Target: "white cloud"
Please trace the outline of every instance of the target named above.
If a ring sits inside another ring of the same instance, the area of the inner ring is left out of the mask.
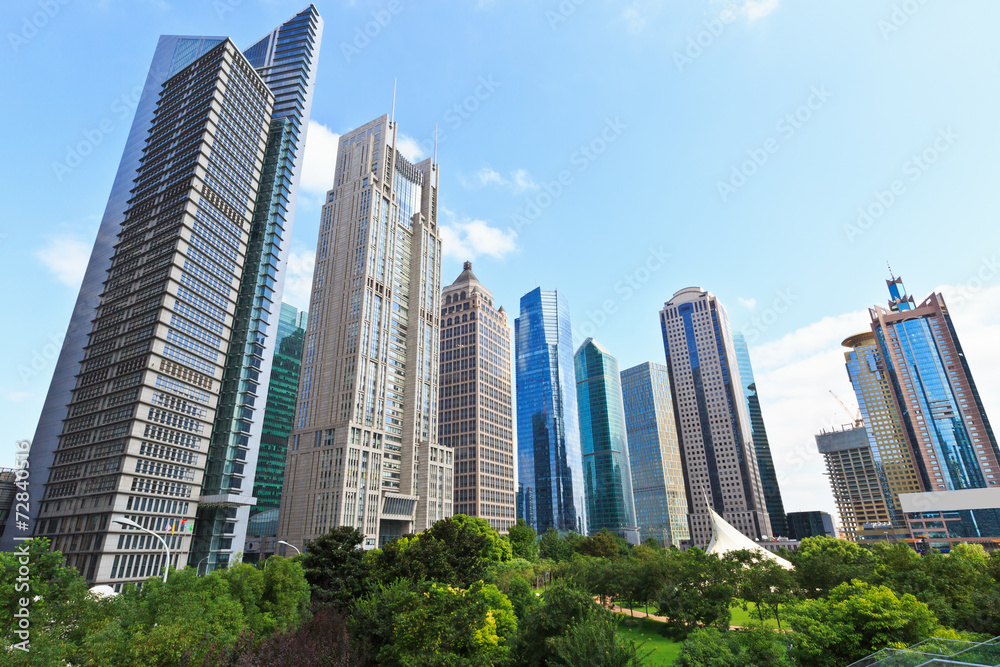
[[[294,251],[290,253],[287,265],[282,301],[294,306],[301,310],[309,310],[313,273],[315,262],[315,251],[308,250],[300,253]]]
[[[466,218],[461,220],[453,220],[450,224],[440,226],[440,233],[444,255],[458,260],[472,260],[481,255],[486,255],[499,259],[516,249],[516,232],[509,228],[505,230],[492,226],[486,221]]]
[[[427,155],[417,140],[398,132],[396,142],[396,148],[406,159],[412,163],[416,163],[426,158]]]
[[[754,21],[770,14],[778,7],[779,0],[748,0],[736,6],[736,10],[750,21]]]
[[[508,188],[515,194],[520,194],[529,190],[537,190],[539,186],[527,170],[522,168],[516,170],[510,173],[510,178],[506,178],[497,171],[488,166],[483,166],[476,175],[475,181],[471,187],[475,188],[489,186],[495,186]]]
[[[823,458],[816,449],[814,437],[821,429],[837,428],[852,421],[852,415],[846,412],[828,392],[833,390],[853,411],[857,402],[844,366],[844,351],[840,341],[855,333],[870,330],[870,318],[866,309],[823,319],[798,329],[777,340],[750,349],[763,414],[786,511],[821,509],[837,516]],[[1000,413],[1000,383],[983,381],[1000,375],[1000,348],[995,344],[1000,337],[1000,285],[984,288],[974,282],[964,286],[943,286],[935,290],[943,293],[988,415]]]
[[[328,127],[310,119],[308,125],[302,173],[300,183],[300,191],[311,196],[322,198],[333,185],[337,152],[340,135],[331,131]]]
[[[634,34],[642,31],[646,23],[646,19],[642,14],[639,2],[635,1],[622,12],[622,16],[630,33]]]
[[[538,184],[534,182],[530,174],[525,169],[518,169],[513,174],[514,191],[517,193],[523,192],[527,190],[534,190],[539,188]]]
[[[487,166],[484,166],[477,175],[480,185],[484,186],[493,184],[500,185],[505,185],[508,183],[500,174],[500,173]]]
[[[45,245],[35,251],[34,255],[50,272],[57,281],[71,288],[79,288],[84,276],[89,260],[92,248],[92,242],[71,234],[64,234],[51,237]]]
[[[741,297],[737,297],[737,299],[741,304],[747,308],[752,310],[756,305],[756,299],[752,298],[746,299]]]

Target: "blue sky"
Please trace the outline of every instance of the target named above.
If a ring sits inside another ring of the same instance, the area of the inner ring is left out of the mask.
[[[326,20],[286,301],[306,305],[322,195],[332,178],[336,136],[390,110],[394,77],[397,81],[396,117],[412,158],[428,152],[438,124],[446,283],[458,275],[465,258],[514,317],[522,294],[538,285],[561,290],[569,300],[579,341],[593,334],[627,367],[647,360],[664,361],[657,312],[677,289],[700,284],[726,303],[734,327],[746,330],[787,510],[834,509],[812,434],[849,420],[827,391],[855,404],[843,367],[840,340],[866,327],[866,307],[886,300],[887,261],[919,300],[936,288],[945,291],[988,411],[1000,420],[1000,351],[1000,282],[997,173],[1000,49],[992,29],[1000,18],[1000,5],[985,1],[891,0],[679,2],[580,0],[458,0],[449,3],[357,2],[316,2]],[[0,164],[4,209],[0,253],[13,286],[3,297],[8,317],[0,350],[0,416],[5,462],[13,460],[14,440],[32,437],[51,374],[55,347],[63,335],[131,121],[134,100],[160,34],[227,35],[244,47],[300,9],[304,3],[241,1],[11,0],[0,8],[5,158]],[[83,142],[93,150],[67,170],[67,151]]]

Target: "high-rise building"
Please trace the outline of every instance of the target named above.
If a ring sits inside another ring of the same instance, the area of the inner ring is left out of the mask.
[[[515,346],[518,460],[518,516],[540,533],[551,527],[561,531],[587,532],[587,521],[570,316],[566,301],[556,291],[537,288],[520,299],[520,316],[515,321]]]
[[[592,338],[587,338],[575,353],[575,370],[584,479],[587,508],[588,530],[593,534],[606,529],[634,544],[639,544],[639,529],[636,517],[619,367],[616,359],[600,344]]]
[[[743,395],[746,400],[752,435],[767,510],[774,536],[789,536],[789,530],[786,523],[784,509],[769,443],[765,428],[747,343],[743,332],[736,331],[732,333]]]
[[[802,540],[808,537],[823,536],[836,537],[836,533],[833,520],[829,513],[821,511],[804,511],[800,512],[790,512],[786,514],[789,533],[788,537],[795,540]]]
[[[900,493],[915,493],[923,490],[922,483],[892,388],[890,379],[879,360],[880,355],[875,334],[870,331],[857,334],[844,340],[846,368],[858,402],[861,421],[869,437],[873,462],[885,499],[894,531],[905,531],[906,524],[898,499]]]
[[[355,526],[364,536],[364,548],[374,548],[404,534],[419,531],[452,514],[452,449],[437,443],[441,270],[441,245],[438,226],[438,165],[428,158],[414,165],[397,150],[397,124],[386,114],[340,137],[334,182],[322,211],[295,422],[288,454],[278,531],[280,539],[302,548],[306,542],[338,526]],[[471,368],[458,374],[463,382],[476,382]]]
[[[1000,469],[1000,451],[984,409],[949,311],[941,294],[935,292],[918,305],[907,295],[900,277],[887,281],[891,298],[888,309],[877,306],[869,310],[879,353],[876,360],[887,375],[926,491],[937,491],[995,487]]]
[[[690,525],[693,545],[705,548],[713,536],[709,506],[750,539],[758,539],[773,536],[767,510],[746,402],[742,389],[735,350],[726,311],[714,295],[696,286],[678,290],[659,313],[686,474]]]
[[[633,489],[641,541],[653,537],[663,547],[680,546],[690,541],[687,498],[681,452],[678,440],[668,369],[662,364],[647,362],[621,372],[621,379]]]
[[[465,262],[462,272],[454,282],[443,290],[441,308],[440,390],[438,437],[440,444],[454,451],[454,512],[484,518],[498,531],[505,532],[515,521],[515,488],[510,331],[504,307],[495,307],[492,294],[475,276],[470,262]]]
[[[894,529],[884,486],[880,480],[879,465],[874,456],[868,432],[861,425],[840,430],[826,431],[816,435],[817,449],[824,457],[830,482],[841,523],[841,530],[845,538],[853,541],[888,539],[888,535],[905,536]]]
[[[46,536],[89,581],[114,585],[141,580],[168,565],[158,542],[115,521],[123,517],[164,535],[171,547],[170,565],[184,567],[192,551],[207,556],[209,565],[222,565],[240,549],[252,499],[246,479],[254,477],[263,411],[253,406],[268,382],[277,320],[268,315],[280,301],[322,25],[318,12],[312,5],[243,53],[225,38],[163,36],[158,43],[34,439],[32,450],[34,534]],[[7,530],[4,543],[18,533]]]
[[[280,504],[288,442],[292,430],[304,342],[307,313],[285,303],[281,303],[276,342],[264,414],[260,448],[253,489],[257,503],[252,512],[253,515],[272,509],[277,510]]]

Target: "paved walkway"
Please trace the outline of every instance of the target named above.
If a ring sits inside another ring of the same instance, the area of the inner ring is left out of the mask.
[[[655,621],[667,623],[667,618],[651,614],[638,610],[630,610],[614,604],[610,606],[605,607],[612,611],[628,616],[633,616],[636,618],[648,618]],[[731,625],[730,630],[738,630],[747,629],[743,626],[739,626]],[[594,599],[600,604],[599,598]]]

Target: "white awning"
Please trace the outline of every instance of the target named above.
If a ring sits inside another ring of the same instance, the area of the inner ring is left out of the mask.
[[[747,537],[726,521],[709,507],[709,511],[713,522],[713,537],[707,548],[706,553],[715,554],[721,557],[732,551],[743,550],[750,550],[774,561],[786,569],[793,569],[793,565],[788,561],[778,556]]]

